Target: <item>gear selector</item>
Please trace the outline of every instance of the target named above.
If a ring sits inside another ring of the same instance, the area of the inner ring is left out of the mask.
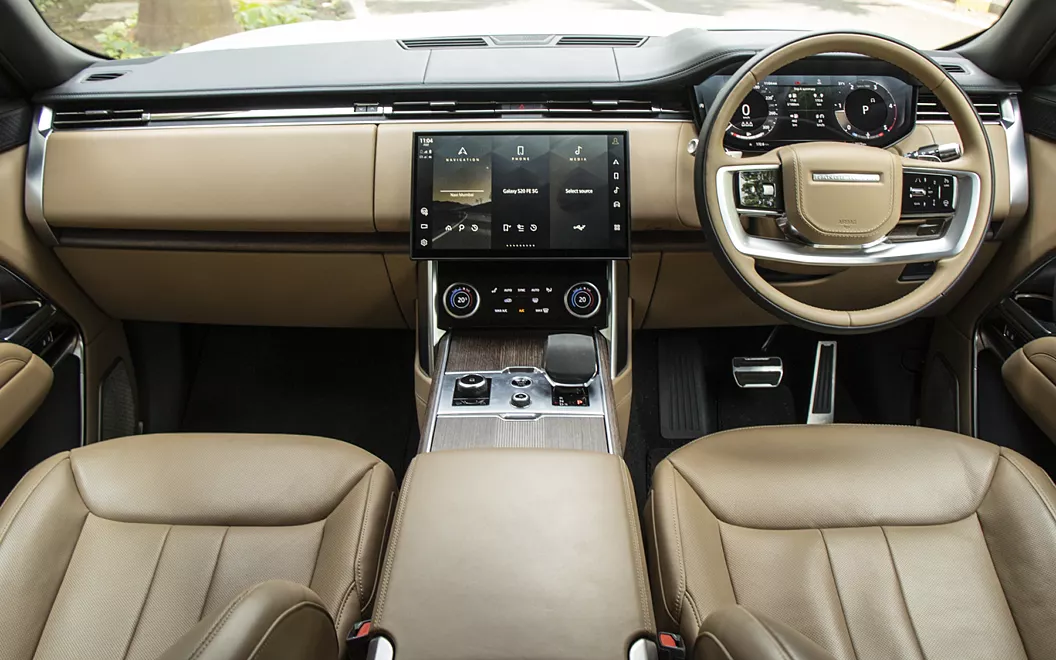
[[[544,356],[544,370],[548,379],[554,386],[571,387],[582,387],[588,385],[597,376],[597,352],[593,336],[568,333],[551,335],[548,338]]]

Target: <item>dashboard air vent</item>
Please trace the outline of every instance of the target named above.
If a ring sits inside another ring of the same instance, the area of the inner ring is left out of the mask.
[[[952,120],[949,114],[932,92],[920,92],[918,99],[916,117],[917,122],[947,122]],[[1001,118],[1000,104],[1001,96],[997,94],[969,94],[972,103],[980,117],[985,123],[998,123]]]
[[[441,37],[437,38],[404,39],[399,42],[405,48],[412,49],[466,48],[485,47],[489,46],[487,42],[483,37]]]
[[[956,73],[961,74],[968,73],[966,69],[963,65],[954,63],[942,63],[941,66],[944,70],[950,73]]]
[[[526,115],[561,118],[644,118],[691,119],[690,111],[683,105],[669,103],[661,104],[646,100],[582,100],[550,101],[397,101],[392,104],[392,119],[422,118],[470,118]]]
[[[558,40],[557,45],[562,46],[601,47],[636,47],[641,45],[646,39],[645,37],[629,36],[563,36]]]
[[[113,80],[119,78],[127,73],[126,71],[106,71],[104,72],[92,73],[85,78],[82,82],[99,82]]]
[[[72,128],[143,125],[147,123],[148,115],[144,110],[111,110],[101,109],[99,110],[71,111],[62,111],[54,113],[53,125],[56,129],[65,128]]]

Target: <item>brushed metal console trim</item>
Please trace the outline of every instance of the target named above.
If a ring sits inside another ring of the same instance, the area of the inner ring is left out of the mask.
[[[49,106],[41,106],[36,112],[30,134],[27,152],[24,198],[25,212],[31,227],[43,243],[49,247],[58,246],[58,241],[45,219],[43,206],[44,174],[47,139],[53,131],[53,123],[54,113]]]

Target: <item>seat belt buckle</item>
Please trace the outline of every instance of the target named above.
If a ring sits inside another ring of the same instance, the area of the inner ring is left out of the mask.
[[[370,635],[372,627],[370,618],[353,624],[346,638],[346,660],[366,660],[368,650]]]
[[[676,633],[658,632],[658,660],[685,660],[686,656],[686,649],[682,637]]]

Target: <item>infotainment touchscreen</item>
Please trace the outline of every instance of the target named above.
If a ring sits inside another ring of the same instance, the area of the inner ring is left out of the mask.
[[[622,259],[630,257],[627,133],[474,133],[468,134],[416,133],[411,254],[415,259],[476,258],[589,258]]]

